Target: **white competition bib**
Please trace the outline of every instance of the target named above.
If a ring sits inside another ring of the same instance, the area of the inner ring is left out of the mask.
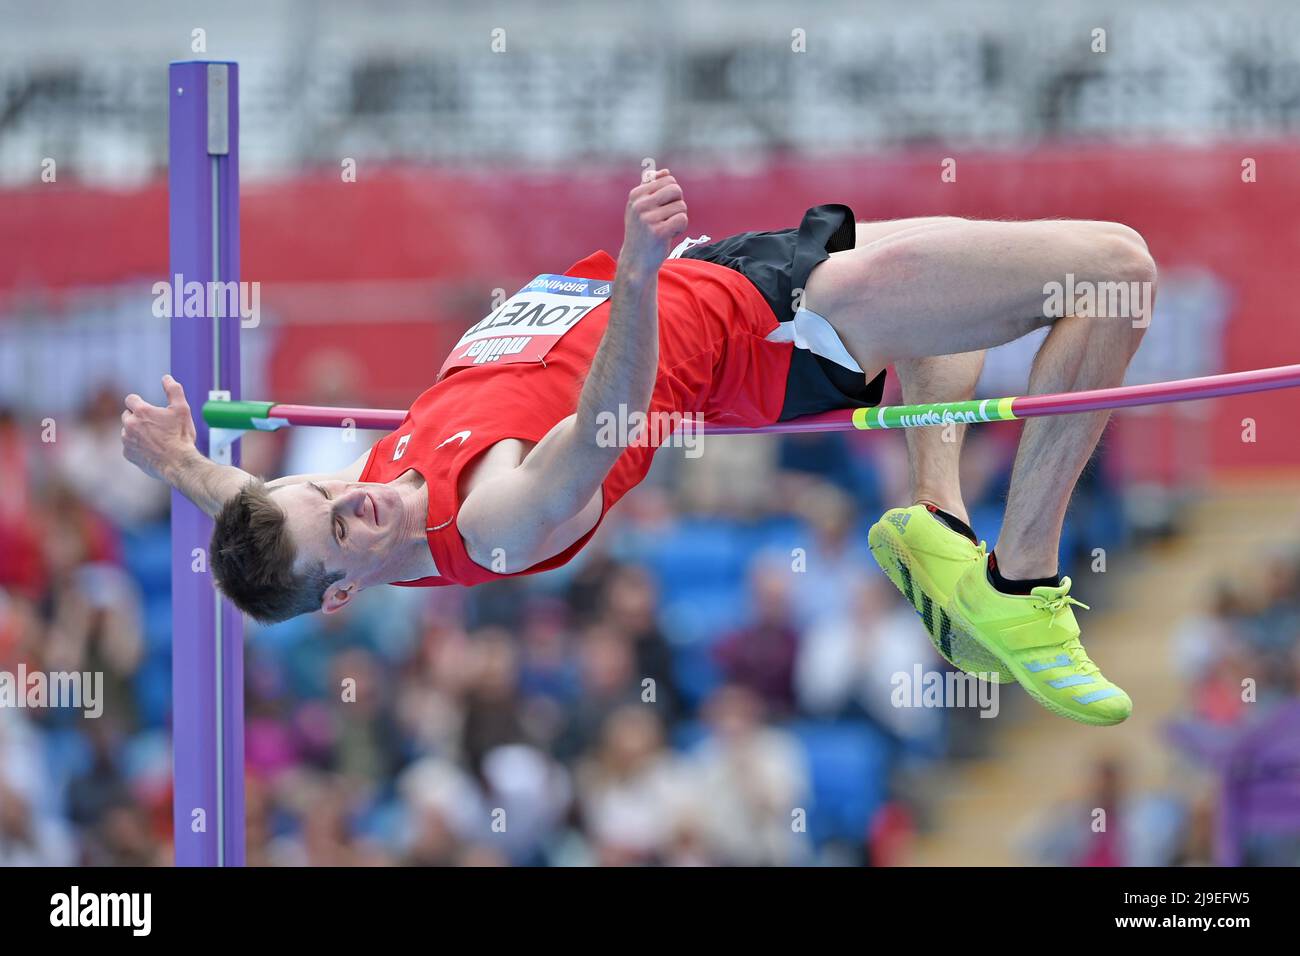
[[[467,330],[454,347],[439,372],[439,379],[455,368],[478,365],[541,361],[558,340],[594,309],[608,299],[612,290],[613,281],[545,274],[537,277],[490,314]]]

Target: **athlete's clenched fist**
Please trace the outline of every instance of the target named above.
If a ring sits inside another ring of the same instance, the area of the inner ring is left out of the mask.
[[[687,208],[681,187],[667,169],[660,169],[630,191],[625,216],[625,235],[619,261],[619,274],[653,275],[688,227]]]

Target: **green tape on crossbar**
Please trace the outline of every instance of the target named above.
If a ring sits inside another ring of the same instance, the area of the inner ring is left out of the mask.
[[[203,419],[209,427],[242,430],[250,430],[258,427],[257,421],[266,419],[274,403],[253,401],[206,401],[202,408]]]
[[[878,429],[901,428],[1014,420],[1016,416],[1011,409],[1014,398],[1008,398],[911,405],[886,406],[854,410],[852,422],[857,429]]]

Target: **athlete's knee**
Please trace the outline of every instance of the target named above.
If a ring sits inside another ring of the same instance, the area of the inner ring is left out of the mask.
[[[1064,233],[1062,239],[1078,244],[1085,253],[1096,279],[1155,282],[1155,265],[1145,238],[1135,229],[1120,222],[1097,220],[1065,220],[1058,223]]]
[[[1142,337],[1154,318],[1156,298],[1158,286],[1158,269],[1154,259],[1147,251],[1137,266],[1140,276],[1131,287],[1135,292],[1136,301],[1132,303],[1130,311],[1131,325],[1134,332],[1132,347],[1135,351],[1141,341]]]
[[[1132,227],[1116,221],[1087,221],[1087,225],[1102,234],[1112,236],[1126,241],[1144,251],[1149,251],[1147,242],[1140,232]]]
[[[1157,279],[1157,271],[1155,261],[1145,243],[1134,242],[1126,234],[1116,231],[1108,231],[1091,238],[1088,244],[1092,256],[1096,278],[1104,281],[1128,283],[1139,283],[1154,289]]]
[[[1134,243],[1126,234],[1116,231],[1099,238],[1100,281],[1096,287],[1095,315],[1121,324],[1126,333],[1120,337],[1128,347],[1130,354],[1137,349],[1153,318],[1158,279],[1156,263],[1145,244]]]

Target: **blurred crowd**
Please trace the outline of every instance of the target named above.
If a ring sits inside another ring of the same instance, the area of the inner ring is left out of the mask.
[[[1300,865],[1300,547],[1262,555],[1259,565],[1221,578],[1207,607],[1187,620],[1177,635],[1174,663],[1189,690],[1187,711],[1170,729],[1170,739],[1189,762],[1223,780],[1215,800],[1203,800],[1192,807],[1192,814],[1213,850],[1205,856],[1218,865]]]
[[[865,548],[865,529],[903,490],[903,444],[839,435],[718,440],[695,462],[662,451],[647,482],[623,503],[580,559],[560,572],[471,589],[377,589],[346,614],[308,617],[246,632],[247,859],[257,865],[889,864],[902,862],[929,809],[920,780],[927,770],[988,748],[990,733],[970,709],[891,707],[892,674],[942,666],[912,613],[878,572]],[[166,489],[129,466],[119,455],[119,390],[108,386],[71,421],[0,415],[0,670],[90,670],[104,673],[104,715],[94,720],[70,710],[0,708],[0,864],[165,864],[171,862],[169,553]],[[1231,655],[1272,655],[1258,667],[1261,697],[1290,688],[1296,659],[1296,562],[1278,568],[1268,601],[1249,605],[1228,589],[1215,613],[1188,625],[1180,658],[1196,685],[1194,720],[1224,730],[1243,719],[1220,664]],[[971,437],[965,468],[975,527],[991,540],[1013,450],[1014,430],[989,430]],[[264,475],[322,460],[325,431],[301,431],[245,441],[245,467]],[[1091,516],[1089,547],[1109,527],[1122,548],[1123,521],[1103,467],[1094,467],[1081,487],[1075,510]]]
[[[1025,837],[1025,851],[1039,862],[1081,866],[1137,865],[1300,866],[1300,547],[1262,554],[1259,566],[1224,572],[1202,606],[1184,617],[1175,632],[1169,659],[1160,663],[1176,682],[1181,707],[1161,727],[1172,756],[1168,778],[1154,785],[1139,785],[1136,763],[1112,754],[1094,760],[1083,777],[1092,783],[1076,802],[1049,809]]]

